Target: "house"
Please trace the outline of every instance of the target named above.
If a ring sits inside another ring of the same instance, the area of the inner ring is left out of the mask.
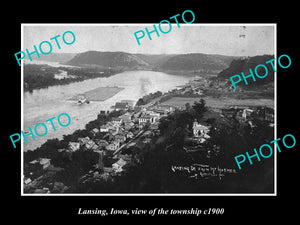
[[[112,164],[112,167],[113,169],[116,173],[124,171],[123,170],[123,168],[127,163],[124,159],[120,158],[116,163]]]
[[[115,135],[114,139],[115,141],[120,143],[121,144],[125,142],[126,140],[126,135],[122,133],[119,133]]]
[[[92,129],[91,134],[92,132],[95,136],[98,132],[99,134],[99,129],[97,128],[93,128],[95,129]]]
[[[128,112],[124,114],[119,117],[120,118],[122,119],[124,123],[128,123],[131,122],[133,115],[133,113],[130,113]]]
[[[111,121],[112,123],[112,124],[120,126],[121,125],[123,121],[122,118],[117,117],[113,117]]]
[[[130,138],[130,139],[134,137],[134,136],[133,132],[129,131],[126,135],[126,138]]]
[[[69,151],[74,152],[80,149],[80,143],[78,142],[69,142],[68,147]]]
[[[106,146],[106,149],[110,151],[114,151],[118,149],[120,145],[120,143],[115,141]]]
[[[130,108],[133,108],[134,104],[134,101],[132,100],[121,100],[121,103],[127,103]]]
[[[148,122],[150,122],[150,117],[148,116],[141,116],[138,121],[139,123],[139,125],[144,124]]]
[[[152,111],[147,111],[146,114],[147,115],[150,117],[150,123],[154,123],[160,118],[160,114],[156,112]]]
[[[116,102],[114,107],[116,111],[121,110],[128,110],[130,107],[127,102]]]
[[[253,112],[254,110],[248,108],[244,108],[246,109],[243,109],[242,116],[244,119],[248,119]]]
[[[86,138],[78,138],[78,141],[87,149],[89,149],[96,150],[98,147],[95,142],[88,137],[84,137]]]
[[[104,125],[100,126],[100,132],[109,132],[109,126],[107,125]]]
[[[265,107],[264,110],[264,118],[267,122],[268,121],[272,123],[274,123],[274,110],[273,108]]]
[[[119,131],[119,126],[109,126],[108,128],[108,132],[112,134],[120,132]]]
[[[124,125],[124,131],[128,131],[132,129],[134,127],[132,126],[128,123]]]
[[[223,116],[232,118],[235,117],[237,110],[235,108],[231,107],[229,108],[223,108],[222,110],[222,114],[220,115],[224,115]]]
[[[26,185],[30,183],[31,183],[32,180],[30,178],[26,178],[24,181],[24,185],[25,183]]]
[[[105,147],[109,145],[109,143],[105,140],[102,139],[98,141],[97,144],[100,149],[105,148],[107,148]]]
[[[39,159],[31,161],[30,164],[35,165],[41,165],[42,167],[42,169],[48,169],[46,168],[50,166],[50,163],[51,159],[45,158],[39,158]]]
[[[193,133],[194,137],[207,138],[209,138],[208,131],[209,133],[209,127],[202,125],[195,120],[193,124]]]
[[[251,115],[254,111],[254,110],[247,108],[243,108],[245,109],[241,109],[237,112],[236,117],[239,121],[246,122],[244,121],[249,120]]]
[[[42,164],[43,169],[45,169],[50,166],[50,163],[51,159],[45,158],[41,158],[40,161],[41,166]]]
[[[139,119],[139,124],[144,124],[148,122],[152,124],[156,122],[157,121],[159,117],[156,116],[158,115],[144,115],[146,116],[141,116]]]

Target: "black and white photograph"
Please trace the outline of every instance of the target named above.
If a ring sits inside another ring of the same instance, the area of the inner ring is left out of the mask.
[[[274,142],[276,136],[276,68],[287,68],[290,61],[289,55],[282,55],[278,66],[277,59],[281,56],[276,54],[277,28],[275,23],[252,24],[214,23],[207,24],[166,21],[158,24],[52,24],[28,23],[21,24],[21,50],[16,56],[16,66],[21,66],[22,132],[11,137],[11,147],[21,145],[21,194],[27,196],[53,196],[149,195],[236,196],[274,196],[277,192],[276,180],[278,151]],[[292,146],[291,137],[286,137],[287,146]],[[186,12],[186,21],[191,20]]]
[[[297,106],[299,61],[295,6],[288,2],[218,2],[214,1],[198,2],[193,6],[184,2],[159,2],[112,2],[80,2],[25,2],[5,7],[6,13],[2,15],[3,29],[2,99],[3,123],[7,147],[3,148],[1,176],[3,219],[12,223],[56,223],[103,224],[149,222],[208,224],[260,223],[280,221],[296,221],[299,209],[296,203],[298,170],[297,131],[298,111]]]

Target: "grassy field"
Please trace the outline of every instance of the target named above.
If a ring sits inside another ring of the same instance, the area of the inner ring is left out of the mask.
[[[232,105],[249,106],[263,106],[274,107],[274,100],[272,99],[244,99],[222,98],[214,98],[206,96],[207,97],[202,97],[206,102],[206,106],[214,108],[222,108],[227,107]],[[178,97],[174,97],[169,100],[162,103],[162,105],[184,107],[187,102],[188,102],[192,105],[195,101],[199,101],[201,99],[199,98]]]
[[[110,98],[118,93],[124,89],[125,88],[117,87],[100,87],[96,88],[87,92],[81,94],[85,95],[86,99],[90,101],[105,101],[105,100]],[[69,99],[70,100],[76,100],[78,99],[78,95],[76,95]]]

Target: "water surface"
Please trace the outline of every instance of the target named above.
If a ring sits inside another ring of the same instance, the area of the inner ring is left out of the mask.
[[[54,132],[49,121],[48,124],[48,133],[43,137],[37,137],[34,141],[30,135],[28,138],[28,143],[24,143],[24,150],[33,150],[38,147],[48,139],[55,138],[61,139],[63,135],[72,133],[78,129],[83,129],[88,122],[95,119],[100,110],[111,110],[111,108],[117,101],[126,100],[132,100],[136,102],[139,98],[147,94],[152,93],[157,91],[166,92],[195,78],[193,77],[166,74],[161,72],[147,71],[128,71],[108,77],[92,79],[73,83],[65,85],[57,85],[24,93],[24,123],[23,132],[28,131],[28,127],[34,128],[37,123],[42,122],[50,118],[55,117],[62,113],[66,113],[70,115],[72,121],[68,127],[60,127],[56,119],[53,121],[57,130]],[[107,86],[116,86],[124,88],[123,90],[105,101],[92,101],[88,104],[77,105],[74,101],[68,101],[72,96],[86,92],[99,87],[105,87]],[[44,127],[39,125],[37,130],[40,134],[44,133]],[[62,123],[68,123],[64,121],[65,117],[62,117]]]

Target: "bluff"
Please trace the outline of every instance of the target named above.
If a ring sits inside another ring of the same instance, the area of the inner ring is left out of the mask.
[[[252,78],[251,77],[247,78],[248,85],[245,85],[245,81],[238,83],[239,88],[240,87],[245,88],[252,88],[273,82],[274,82],[274,72],[270,63],[266,64],[266,60],[267,61],[274,59],[274,55],[259,55],[261,56],[247,57],[241,58],[233,60],[230,64],[228,68],[225,69],[218,74],[218,79],[224,80],[227,79],[230,83],[230,77],[237,74],[241,75],[241,71],[246,76],[250,74],[249,68],[250,69],[252,70],[254,75],[255,68],[257,65],[262,64],[266,66],[268,70],[268,74],[265,78],[261,79],[255,76],[256,81],[254,82]],[[265,71],[262,67],[260,67],[257,72],[262,75],[266,72]]]
[[[123,69],[131,69],[148,68],[149,64],[143,60],[136,56],[132,54],[123,52],[107,52],[91,51],[87,51],[89,52],[80,53],[78,54],[66,63],[66,64],[76,66],[95,66],[107,68],[109,67]]]
[[[163,70],[184,71],[202,71],[207,72],[218,71],[218,72],[228,67],[232,60],[237,58],[238,57],[220,55],[210,54],[194,53],[190,53],[192,54],[185,54],[175,55],[159,65],[159,69]]]
[[[133,54],[122,52],[110,52],[88,51],[89,52],[79,53],[65,64],[76,66],[95,66],[107,68],[109,67],[121,69],[125,70],[128,69],[132,70],[137,69],[150,69],[158,71],[181,72],[179,71],[215,72],[219,72],[224,69],[227,68],[232,60],[238,57],[218,55],[195,53],[189,54],[162,54],[158,55],[144,54]]]
[[[52,54],[44,55],[41,57],[40,58],[36,57],[35,56],[34,60],[39,61],[55,62],[62,63],[66,62],[72,59],[76,54],[77,53],[50,53]]]

